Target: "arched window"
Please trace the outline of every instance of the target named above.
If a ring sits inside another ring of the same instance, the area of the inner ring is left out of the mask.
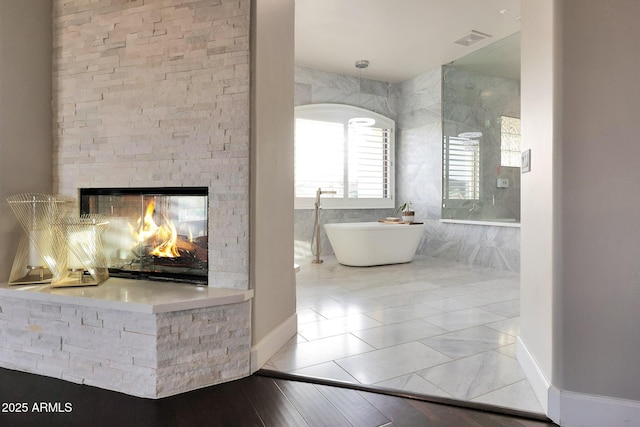
[[[323,196],[323,206],[327,208],[394,208],[394,157],[395,121],[384,116],[358,107],[340,104],[312,104],[295,107],[295,183],[296,209],[312,208],[317,189],[337,191],[335,195],[329,194]]]

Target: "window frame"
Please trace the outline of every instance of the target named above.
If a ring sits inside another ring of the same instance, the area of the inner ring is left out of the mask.
[[[358,198],[348,197],[348,166],[349,161],[346,154],[343,160],[344,182],[345,191],[343,197],[336,197],[332,195],[322,195],[322,208],[337,209],[383,209],[395,207],[395,137],[396,129],[394,120],[382,115],[366,109],[346,104],[338,104],[323,103],[295,106],[294,120],[305,119],[342,123],[346,136],[348,132],[348,120],[354,118],[371,118],[376,121],[374,127],[378,128],[389,129],[387,145],[388,149],[388,154],[387,190],[390,197],[382,198]],[[314,209],[315,197],[297,197],[294,191],[295,200],[294,205],[295,209]],[[344,146],[347,153],[348,141],[345,137]],[[296,144],[294,139],[294,151],[296,148]]]

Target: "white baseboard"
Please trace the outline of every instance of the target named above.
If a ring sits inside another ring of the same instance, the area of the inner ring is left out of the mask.
[[[545,413],[549,414],[549,396],[548,392],[550,387],[550,383],[539,367],[535,359],[519,336],[516,338],[516,356],[519,363],[526,376],[529,381],[536,396]]]
[[[560,418],[561,390],[551,384],[548,391],[548,409],[546,413],[548,418],[559,424]]]
[[[553,420],[563,427],[599,427],[603,426],[612,427],[632,427],[640,425],[640,402],[601,396],[597,396],[565,391],[560,391],[560,415],[559,420]]]
[[[517,336],[516,349],[517,358],[547,416],[556,423],[564,427],[629,427],[640,426],[640,401],[633,401],[603,396],[590,395],[562,390],[550,384],[538,366],[534,358],[522,340]]]
[[[297,333],[297,313],[295,313],[288,318],[275,328],[259,342],[251,348],[250,361],[252,374],[262,367],[283,345]]]

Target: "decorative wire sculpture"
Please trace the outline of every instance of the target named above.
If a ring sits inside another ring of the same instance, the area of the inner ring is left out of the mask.
[[[11,208],[25,232],[19,244],[10,275],[9,284],[11,285],[50,282],[54,274],[58,273],[59,267],[55,260],[55,249],[63,238],[53,229],[52,225],[70,212],[74,203],[73,198],[63,196],[34,193],[26,193],[10,196],[7,200]]]
[[[53,275],[51,287],[64,287],[75,286],[98,285],[109,277],[108,264],[102,242],[102,235],[109,224],[105,216],[100,214],[89,214],[76,218],[68,217],[62,218],[53,225],[57,235],[64,237],[56,240],[57,247],[55,248],[57,271]]]

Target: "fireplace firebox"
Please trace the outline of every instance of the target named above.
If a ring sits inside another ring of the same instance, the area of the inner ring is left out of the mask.
[[[208,189],[204,187],[165,187],[161,188],[86,188],[80,190],[80,214],[101,214],[107,217],[109,225],[103,235],[103,245],[108,262],[109,272],[112,276],[142,279],[172,281],[206,285],[208,277]]]

